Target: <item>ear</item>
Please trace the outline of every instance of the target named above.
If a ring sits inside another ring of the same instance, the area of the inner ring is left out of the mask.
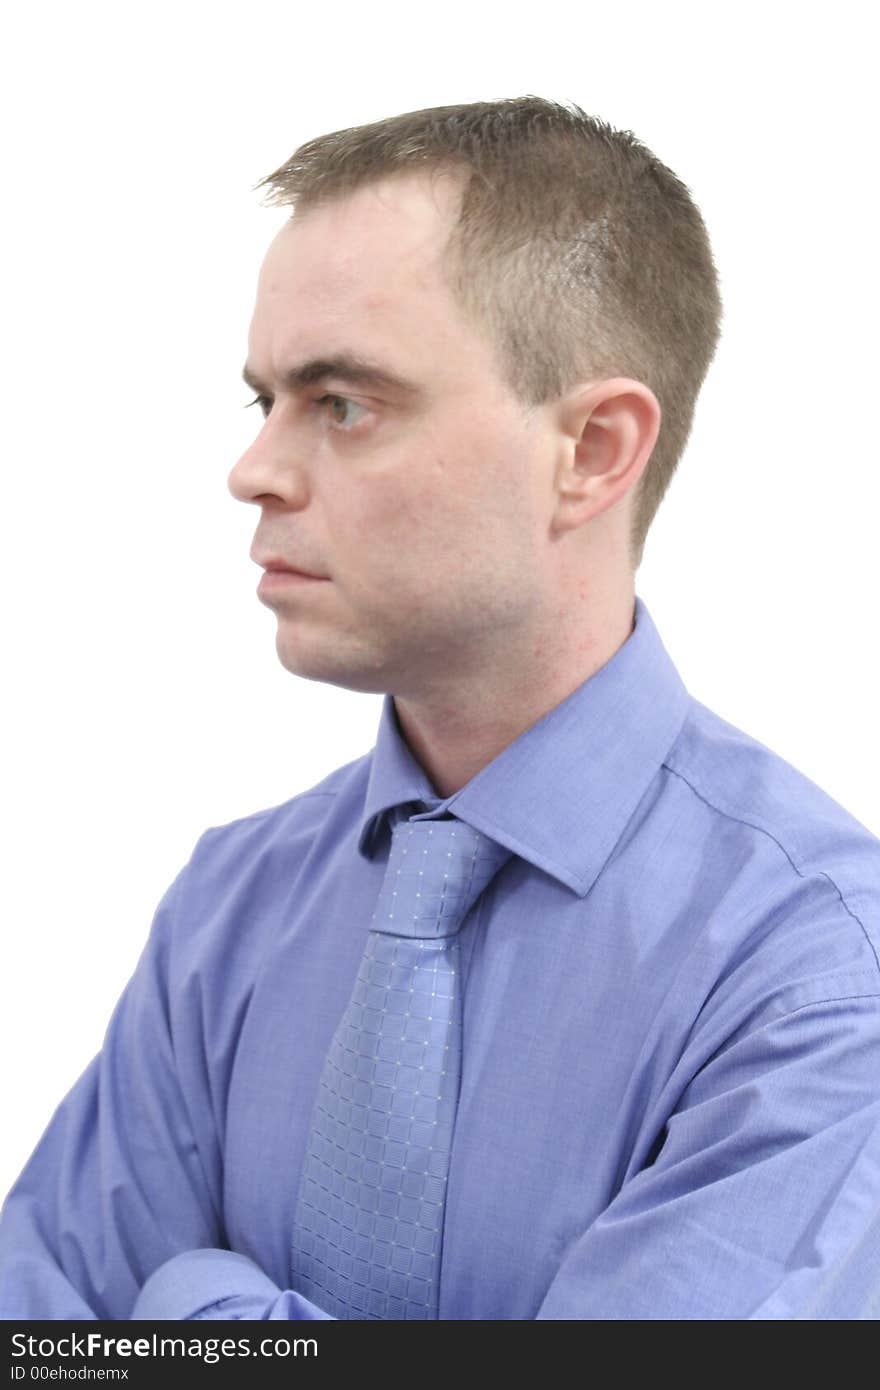
[[[647,463],[656,442],[661,422],[661,406],[650,388],[635,379],[615,378],[579,387],[557,402],[555,409],[560,444],[555,476],[555,503],[551,526],[555,535],[578,527],[606,511],[633,489]]]

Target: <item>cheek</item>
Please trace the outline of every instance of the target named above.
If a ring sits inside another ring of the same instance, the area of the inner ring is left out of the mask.
[[[412,450],[361,474],[330,480],[323,501],[330,547],[341,565],[354,576],[381,578],[407,568],[438,565],[438,554],[456,559],[459,574],[507,565],[508,556],[530,550],[534,525],[534,499],[528,485],[529,465],[522,452],[522,440],[500,440],[498,434],[472,428],[463,432],[468,449],[460,448],[461,430],[452,441],[436,438],[415,443]]]
[[[405,479],[375,476],[366,483],[333,500],[332,535],[346,534],[350,545],[362,553],[366,547],[373,558],[386,557],[399,565],[408,555],[435,555],[439,543],[454,545],[458,536],[479,526],[480,506],[473,494],[467,494],[440,460],[435,465]]]
[[[440,509],[443,498],[427,479],[403,485],[399,479],[374,474],[368,478],[341,484],[326,495],[322,508],[328,553],[344,590],[361,611],[384,607],[396,581],[406,577],[405,590],[413,602],[421,601],[432,574],[436,573],[438,554],[449,550],[449,530]],[[402,592],[398,590],[397,601],[402,600]]]

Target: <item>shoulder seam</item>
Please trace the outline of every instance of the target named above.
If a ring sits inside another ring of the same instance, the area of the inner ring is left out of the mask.
[[[880,989],[851,994],[823,997],[819,999],[808,1001],[789,1010],[779,1017],[784,1018],[789,1018],[795,1013],[807,1008],[813,1008],[833,1003],[839,1003],[857,999],[874,999],[880,997]]]
[[[753,823],[741,816],[722,808],[696,788],[687,776],[668,762],[663,763],[667,770],[683,781],[698,798],[717,813],[759,832],[771,839],[784,855],[798,876],[802,878],[807,877],[798,867],[787,848],[765,826]],[[845,910],[859,926],[869,947],[879,974],[880,972],[880,959],[864,923],[851,908],[837,882],[824,870],[817,870],[818,875],[827,879],[836,892]]]

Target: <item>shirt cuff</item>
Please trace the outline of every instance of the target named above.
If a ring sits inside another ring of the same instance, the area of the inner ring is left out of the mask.
[[[130,1320],[194,1320],[200,1318],[237,1319],[325,1319],[330,1317],[305,1298],[291,1290],[282,1292],[251,1259],[237,1252],[208,1248],[180,1252],[156,1269],[142,1287],[130,1315]]]

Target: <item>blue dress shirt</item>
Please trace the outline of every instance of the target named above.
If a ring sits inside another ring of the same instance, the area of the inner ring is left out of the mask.
[[[802,773],[688,695],[642,599],[636,598],[632,635],[606,664],[434,811],[449,810],[514,852],[462,927],[463,1069],[446,1204],[439,1310],[440,1319],[855,1319],[880,1317],[880,841]],[[0,1225],[0,1314],[7,1318],[325,1318],[289,1284],[294,1212],[315,1092],[331,1038],[352,990],[388,856],[388,809],[438,795],[401,736],[392,699],[387,696],[374,750],[283,804],[206,831],[159,905],[140,960],[112,1015],[102,1050],[61,1103],[4,1205]]]

